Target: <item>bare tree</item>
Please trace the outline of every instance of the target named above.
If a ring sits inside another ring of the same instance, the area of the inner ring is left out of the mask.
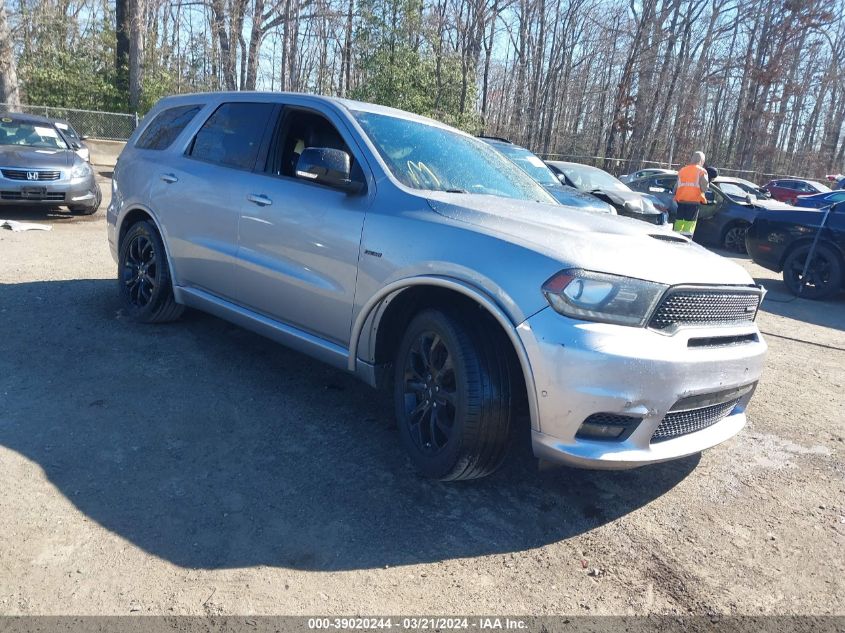
[[[5,0],[0,0],[0,103],[8,104],[13,109],[19,108],[20,102],[16,64],[13,48],[13,43],[7,18]]]

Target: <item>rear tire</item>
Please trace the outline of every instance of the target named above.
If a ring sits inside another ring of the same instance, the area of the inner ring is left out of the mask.
[[[401,440],[416,469],[426,477],[442,480],[462,480],[487,476],[499,467],[507,451],[512,411],[512,386],[506,346],[488,331],[470,325],[462,315],[430,309],[418,314],[411,322],[398,348],[395,363],[394,400]]]
[[[822,300],[833,296],[842,289],[842,264],[836,252],[825,244],[818,244],[805,278],[802,274],[811,247],[809,243],[793,249],[784,260],[783,279],[786,286],[794,295],[813,300]]]
[[[160,323],[179,319],[185,307],[175,302],[173,291],[171,277],[163,242],[154,225],[147,221],[140,221],[130,227],[120,242],[118,273],[119,292],[125,311],[129,317],[138,322],[149,323]]]

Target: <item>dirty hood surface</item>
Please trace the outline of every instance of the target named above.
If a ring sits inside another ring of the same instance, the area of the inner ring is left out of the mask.
[[[496,236],[543,254],[560,262],[562,268],[573,267],[628,276],[668,284],[726,284],[749,285],[755,282],[741,266],[671,232],[669,228],[650,225],[635,219],[604,214],[597,214],[570,208],[482,195],[427,192],[428,202],[435,212],[452,220],[472,225],[481,232]]]

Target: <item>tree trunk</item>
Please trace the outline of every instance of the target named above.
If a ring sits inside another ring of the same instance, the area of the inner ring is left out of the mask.
[[[130,0],[130,36],[129,59],[129,106],[131,111],[136,112],[140,109],[143,77],[144,38],[145,34],[144,21],[144,0]]]
[[[11,35],[7,20],[5,5],[5,0],[0,0],[0,103],[5,103],[12,109],[19,109],[20,103],[16,65],[12,46]]]
[[[121,94],[127,94],[129,89],[128,69],[129,65],[130,37],[130,26],[129,21],[130,7],[130,0],[116,0],[115,8],[116,30],[115,66],[117,89]]]

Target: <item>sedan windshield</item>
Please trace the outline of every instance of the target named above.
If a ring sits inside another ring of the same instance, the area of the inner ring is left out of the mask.
[[[47,123],[42,124],[17,120],[4,116],[0,121],[0,145],[16,145],[40,148],[59,149],[67,149],[67,144],[60,136],[56,128]]]
[[[560,167],[569,180],[573,182],[577,189],[589,192],[615,190],[630,191],[630,188],[610,174],[600,169],[587,166],[576,166],[564,165]]]
[[[560,182],[542,160],[528,150],[519,146],[502,143],[498,143],[492,146],[497,149],[515,163],[527,173],[536,181],[544,185],[560,185]]]
[[[492,195],[555,204],[554,199],[539,185],[513,163],[480,141],[468,136],[426,123],[386,115],[357,111],[354,115],[366,132],[393,175],[405,186],[423,190]]]
[[[743,188],[734,183],[726,182],[722,182],[720,183],[716,183],[722,191],[725,194],[734,198],[742,199],[744,200],[748,194]]]
[[[829,192],[832,190],[828,186],[822,183],[815,181],[808,181],[808,183],[818,191],[821,192]]]

